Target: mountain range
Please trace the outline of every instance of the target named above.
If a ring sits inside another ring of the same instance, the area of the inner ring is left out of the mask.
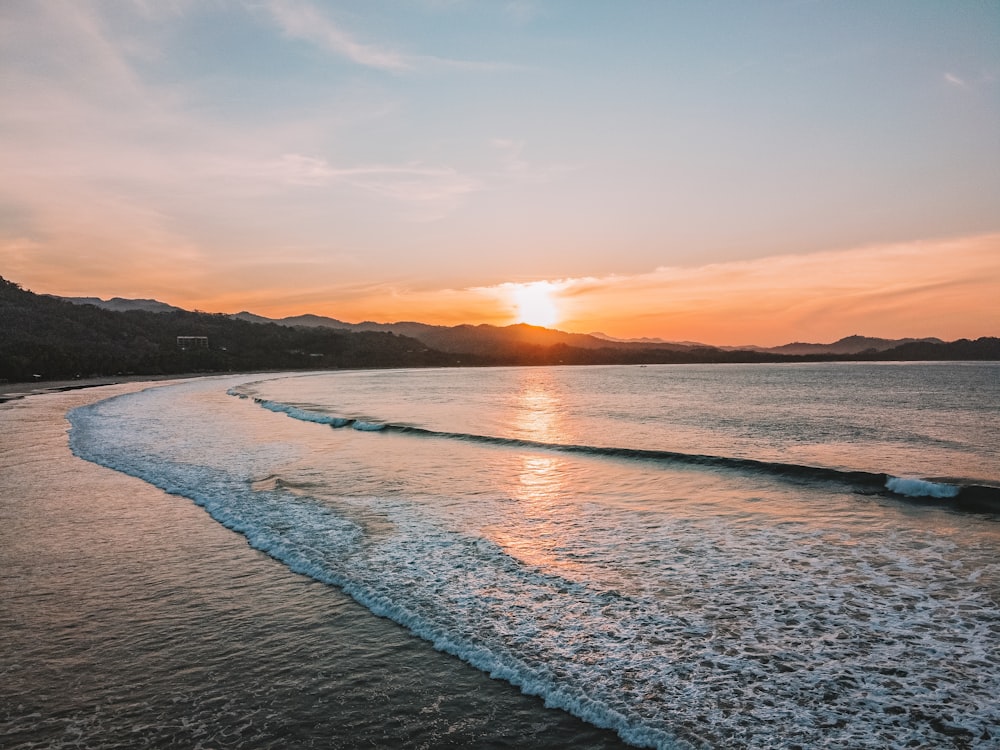
[[[60,297],[53,295],[43,295],[45,296],[63,300],[80,305],[92,305],[99,308],[119,312],[124,312],[137,310],[160,313],[165,312],[177,312],[184,311],[183,308],[178,307],[152,299],[129,299],[116,297],[106,300],[96,297]]]
[[[414,322],[379,323],[373,322],[349,323],[330,317],[308,314],[279,318],[270,318],[245,311],[231,315],[232,318],[255,323],[271,323],[292,327],[322,327],[356,332],[365,331],[388,332],[417,339],[430,348],[452,353],[489,354],[501,346],[521,345],[544,346],[562,345],[585,349],[659,349],[675,351],[714,349],[725,351],[751,351],[789,355],[858,354],[864,352],[882,352],[909,343],[945,343],[939,338],[919,338],[888,339],[853,335],[828,344],[795,342],[773,347],[745,346],[712,346],[697,342],[673,342],[655,338],[621,339],[600,333],[578,334],[523,324],[517,324],[501,327],[486,324],[474,325],[441,326]],[[87,304],[115,311],[142,310],[153,312],[174,312],[182,309],[156,300],[113,298],[108,300],[92,297],[67,297],[62,299],[77,304]]]
[[[245,312],[234,315],[189,311],[154,300],[80,298],[66,299],[34,293],[0,277],[0,382],[70,379],[124,375],[166,375],[195,373],[378,368],[516,365],[760,363],[838,361],[1000,360],[1000,337],[941,342],[936,339],[894,341],[853,336],[831,344],[796,343],[773,349],[712,347],[697,343],[650,340],[623,341],[596,334],[577,334],[522,324],[501,327],[488,325],[434,326],[416,322],[351,324],[331,318],[309,315],[273,320]]]

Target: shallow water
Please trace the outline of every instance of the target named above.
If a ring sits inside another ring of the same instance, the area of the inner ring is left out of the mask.
[[[154,748],[561,747],[620,748],[618,738],[543,704],[431,647],[388,620],[376,617],[334,588],[288,570],[287,566],[253,549],[187,499],[166,495],[144,482],[77,459],[68,452],[64,412],[97,397],[91,392],[32,397],[0,405],[0,698],[0,748]],[[102,395],[137,388],[131,386],[102,389]]]
[[[636,744],[661,747],[992,747],[999,737],[1000,533],[996,519],[854,485],[844,470],[996,481],[997,365],[958,365],[579,368],[405,371],[220,379],[157,389],[74,411],[72,445],[79,454],[191,499],[290,569],[342,590],[376,614],[389,617],[446,652]],[[714,455],[727,461],[710,465],[608,452],[607,448]],[[735,459],[835,468],[836,472],[785,476]]]
[[[953,477],[1000,482],[1000,467],[995,450],[1000,441],[1000,366],[996,363],[826,363],[822,364],[502,368],[344,373],[275,379],[247,393],[348,418],[419,426],[431,430],[481,434],[555,443],[671,451],[928,477]]]

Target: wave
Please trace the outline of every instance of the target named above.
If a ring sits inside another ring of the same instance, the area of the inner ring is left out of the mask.
[[[595,726],[614,730],[629,744],[673,750],[692,750],[705,744],[685,739],[659,719],[638,716],[615,689],[595,698],[592,667],[572,661],[573,644],[560,637],[565,610],[559,596],[571,590],[573,610],[590,622],[600,618],[605,629],[611,628],[609,606],[627,607],[630,617],[619,617],[612,628],[618,643],[634,638],[635,617],[644,613],[661,627],[667,616],[640,610],[641,604],[522,564],[490,540],[441,527],[414,514],[408,504],[364,498],[365,504],[377,503],[395,526],[407,532],[373,543],[357,520],[312,498],[287,492],[287,484],[274,472],[247,483],[242,467],[202,465],[160,454],[150,445],[115,439],[128,422],[117,418],[123,400],[117,397],[72,410],[67,416],[70,422],[69,445],[75,456],[138,478],[170,494],[191,499],[225,527],[243,535],[252,546],[286,565],[292,571],[339,588],[373,613],[400,624],[441,651],[456,656],[494,678],[505,680],[527,694],[543,697],[546,706],[564,709]],[[496,635],[496,612],[509,613],[526,601],[534,603],[532,618],[522,627],[560,635],[546,648],[522,636],[513,641]],[[315,423],[335,425],[339,423],[295,407],[283,408],[271,403],[266,408]],[[620,670],[607,670],[614,680]]]
[[[610,728],[630,744],[660,748],[769,747],[776,731],[787,745],[876,745],[885,736],[928,736],[955,731],[958,742],[993,731],[996,679],[969,679],[971,665],[989,667],[981,653],[997,614],[979,579],[991,569],[957,563],[991,559],[989,547],[968,558],[947,539],[916,555],[907,534],[865,537],[876,544],[835,543],[790,524],[765,524],[745,537],[715,518],[651,526],[640,516],[626,523],[618,509],[587,516],[585,526],[595,532],[593,572],[636,540],[663,551],[651,569],[643,556],[624,565],[628,572],[655,573],[652,582],[632,588],[565,568],[530,564],[484,533],[408,499],[339,493],[335,502],[291,490],[282,469],[296,454],[296,447],[239,432],[241,412],[204,412],[201,401],[176,399],[167,388],[87,405],[70,412],[70,446],[76,455],[136,477],[202,505],[211,516],[296,572],[337,587],[377,615],[392,619],[439,649],[591,723]],[[333,418],[316,410],[271,402],[267,409],[342,428],[378,424],[385,431],[444,439],[627,456],[629,452],[441,432],[365,419]],[[745,460],[690,456],[690,462],[764,471]],[[393,533],[368,535],[362,521],[373,513],[386,520]],[[941,694],[947,697],[960,724],[938,720]],[[911,706],[910,718],[897,716],[898,706]],[[867,698],[859,708],[857,686],[864,686]],[[687,455],[662,453],[677,462]],[[310,475],[293,471],[293,482]],[[815,710],[815,695],[827,696]],[[927,681],[937,688],[928,698]]]
[[[498,436],[436,430],[363,418],[334,416],[321,412],[253,396],[253,401],[263,408],[303,421],[328,425],[334,428],[351,428],[365,432],[379,431],[508,447],[545,450],[599,457],[650,461],[764,474],[807,481],[830,481],[848,485],[864,492],[886,492],[899,497],[926,502],[947,501],[947,506],[959,510],[996,514],[1000,514],[1000,487],[959,480],[946,482],[916,477],[899,477],[888,473],[841,469],[755,459],[648,449],[556,443]],[[228,394],[243,398],[248,397],[234,388]]]
[[[886,483],[886,488],[895,493],[909,497],[955,498],[959,493],[961,488],[956,485],[936,482],[910,477],[890,477]]]

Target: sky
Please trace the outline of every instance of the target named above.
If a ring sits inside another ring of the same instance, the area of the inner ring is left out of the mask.
[[[72,296],[154,298],[190,309],[281,316],[315,313],[350,321],[548,325],[569,331],[733,345],[832,341],[846,335],[968,337],[1000,335],[1000,0],[159,0],[4,0],[0,13],[0,275],[36,292]]]

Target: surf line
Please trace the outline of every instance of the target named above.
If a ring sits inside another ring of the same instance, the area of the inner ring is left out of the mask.
[[[335,429],[348,427],[365,432],[387,432],[516,448],[527,448],[565,453],[714,468],[775,476],[788,479],[837,482],[868,492],[886,493],[927,504],[944,504],[947,508],[1000,515],[1000,488],[987,485],[939,482],[917,477],[898,477],[887,473],[845,470],[781,462],[660,450],[543,442],[527,439],[434,430],[413,426],[373,420],[369,418],[341,417],[253,396],[253,401],[263,408],[302,421],[328,425]],[[248,398],[232,388],[228,395]]]

